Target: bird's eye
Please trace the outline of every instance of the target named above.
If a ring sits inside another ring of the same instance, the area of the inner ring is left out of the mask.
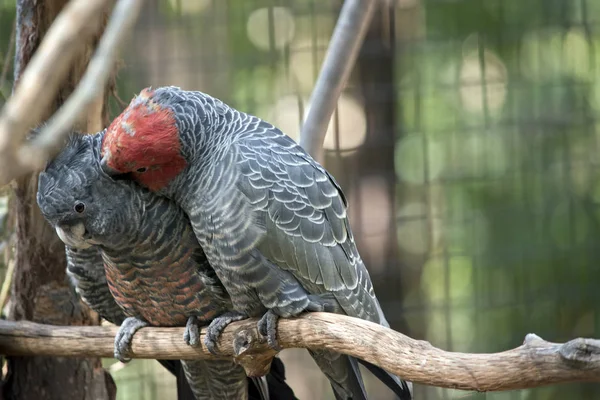
[[[147,168],[145,167],[140,167],[142,168],[138,168],[136,171],[136,172],[141,173],[142,173],[146,172]]]
[[[85,204],[81,202],[77,202],[74,206],[74,210],[78,213],[80,213],[84,212],[85,208]]]

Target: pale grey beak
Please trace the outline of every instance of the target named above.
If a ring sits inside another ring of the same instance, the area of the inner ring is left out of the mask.
[[[88,248],[92,245],[85,241],[84,237],[85,231],[85,227],[82,222],[71,226],[56,226],[55,230],[62,242],[71,247],[76,248],[83,249]]]

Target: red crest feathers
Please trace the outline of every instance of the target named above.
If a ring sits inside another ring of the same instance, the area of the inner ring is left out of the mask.
[[[180,152],[181,148],[175,117],[171,110],[152,101],[153,91],[149,88],[143,90],[140,95],[134,98],[129,105],[110,125],[103,140],[102,153],[109,167],[122,173],[132,173],[137,181],[152,190],[157,190],[162,188],[178,175],[187,163]],[[145,168],[145,172],[139,172],[140,168]]]

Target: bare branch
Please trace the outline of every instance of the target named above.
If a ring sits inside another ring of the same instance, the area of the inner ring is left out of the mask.
[[[49,157],[53,156],[59,149],[63,139],[70,132],[73,125],[77,119],[98,96],[102,94],[115,62],[118,50],[125,36],[131,31],[140,12],[144,0],[119,0],[113,11],[97,49],[83,77],[74,92],[37,136],[32,143],[23,147],[19,153],[22,163],[35,170],[43,167]]]
[[[319,162],[323,162],[323,144],[329,122],[334,111],[339,97],[349,77],[356,60],[357,56],[373,14],[377,0],[345,0],[338,19],[325,59],[310,100],[310,109],[306,120],[302,128],[300,138],[300,145]]]
[[[37,124],[56,96],[60,84],[67,74],[69,68],[78,52],[101,28],[103,14],[113,2],[110,0],[74,0],[67,4],[48,31],[39,47],[21,76],[12,96],[7,102],[0,114],[0,185],[6,184],[20,172],[21,166],[16,156],[18,147],[30,128]]]
[[[33,170],[41,168],[50,156],[57,151],[60,143],[79,116],[96,100],[103,90],[112,69],[118,48],[122,41],[124,34],[131,30],[140,11],[143,0],[120,0],[115,8],[96,52],[80,84],[71,96],[30,145],[20,146],[29,129],[37,124],[57,92],[60,83],[64,78],[81,45],[85,44],[99,32],[104,14],[115,0],[72,0],[55,20],[21,78],[18,86],[0,114],[0,185],[5,184],[12,179]]]
[[[496,391],[520,389],[567,382],[600,382],[600,340],[581,338],[562,344],[548,342],[532,334],[526,336],[524,344],[514,349],[494,354],[476,354],[445,352],[424,341],[415,340],[379,325],[355,318],[327,313],[310,313],[294,319],[279,320],[278,339],[283,348],[329,349],[363,359],[415,383],[451,388],[480,391]],[[0,321],[0,354],[23,356],[32,355],[79,357],[84,356],[112,357],[116,327],[59,327],[26,322]],[[225,331],[219,346],[223,356],[235,356],[250,375],[262,374],[275,353],[258,334],[255,319],[231,324]],[[192,348],[183,341],[183,328],[143,328],[134,337],[130,357],[137,358],[181,359],[211,359],[216,358],[203,348]]]

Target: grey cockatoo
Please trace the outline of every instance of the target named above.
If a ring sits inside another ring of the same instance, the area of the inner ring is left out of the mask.
[[[346,212],[346,199],[334,178],[296,143],[274,126],[254,116],[241,112],[202,92],[187,91],[174,87],[143,90],[108,128],[102,144],[102,169],[112,176],[123,175],[176,202],[188,215],[197,238],[215,272],[231,296],[235,312],[222,315],[211,322],[205,344],[214,351],[217,336],[229,322],[252,316],[262,316],[258,328],[276,349],[276,322],[278,317],[294,316],[304,311],[336,310],[345,314],[389,326],[375,295],[368,272],[357,251]],[[355,360],[335,352],[313,352],[314,359],[329,378],[337,398],[367,398]],[[407,383],[371,365],[378,378],[387,382],[402,399],[410,399],[411,393]]]
[[[116,325],[120,325],[127,317],[118,305],[110,292],[105,276],[101,250],[97,245],[84,248],[73,248],[69,246],[65,246],[67,262],[67,273],[70,278],[74,288],[88,306],[106,320]],[[178,400],[191,399],[195,398],[187,382],[180,360],[158,360],[161,364],[177,378]]]
[[[101,171],[99,153],[103,133],[93,135],[73,135],[62,152],[54,159],[39,176],[38,203],[44,216],[55,228],[59,236],[68,247],[69,270],[76,275],[82,297],[87,301],[96,304],[97,311],[114,322],[122,322],[115,341],[115,356],[122,359],[136,330],[144,326],[187,326],[185,339],[191,344],[198,340],[197,325],[188,321],[210,321],[212,317],[231,310],[231,300],[209,265],[184,213],[169,200],[155,195],[131,182],[112,180]],[[197,399],[249,398],[247,378],[242,367],[229,360],[201,361],[182,361],[186,376]],[[274,377],[254,378],[250,390],[250,396],[259,389],[262,398],[294,399],[293,392],[281,378],[280,368]],[[94,270],[82,256],[94,248],[100,251],[103,262]],[[87,283],[92,275],[99,284]],[[113,301],[122,311],[122,315],[115,311]],[[277,358],[273,368],[283,367]],[[101,283],[104,273],[106,286]]]

